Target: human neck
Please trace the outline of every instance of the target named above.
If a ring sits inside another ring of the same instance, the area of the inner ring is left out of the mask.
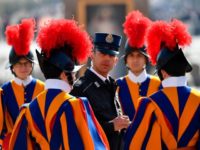
[[[94,71],[98,74],[106,78],[107,78],[108,74],[108,72],[104,73],[106,72],[102,72],[97,69],[98,68],[92,67],[93,71]]]

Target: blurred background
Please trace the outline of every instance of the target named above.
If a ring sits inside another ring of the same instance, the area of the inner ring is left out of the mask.
[[[126,14],[132,10],[136,9],[141,11],[144,15],[148,16],[151,20],[158,20],[160,19],[168,21],[173,18],[177,18],[181,20],[187,24],[190,32],[193,37],[192,45],[184,50],[187,56],[193,66],[193,72],[187,75],[189,79],[189,85],[200,89],[200,60],[199,62],[200,53],[200,0],[16,0],[0,0],[0,85],[5,82],[9,80],[13,77],[9,69],[5,71],[5,66],[8,61],[9,52],[11,48],[6,44],[4,35],[5,29],[8,24],[14,24],[18,23],[23,18],[35,17],[38,25],[43,24],[45,20],[52,18],[66,18],[70,19],[74,18],[76,20],[81,24],[84,24],[84,28],[88,31],[92,38],[95,32],[107,32],[122,35],[123,39],[119,58],[124,54],[123,48],[126,40],[123,33],[122,25],[125,19]],[[111,75],[115,78],[125,75],[127,71],[124,64],[123,59],[119,59],[119,61],[115,68],[112,70]],[[40,70],[38,65],[35,65],[34,68],[33,76],[42,80],[45,80]],[[31,49],[35,55],[35,49],[39,49],[34,41],[31,46]],[[148,71],[151,73],[153,71],[152,67],[148,67]],[[83,74],[84,70],[80,71],[80,75]],[[87,64],[89,65],[89,61]]]

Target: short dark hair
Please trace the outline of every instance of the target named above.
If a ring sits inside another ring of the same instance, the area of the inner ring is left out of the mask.
[[[68,83],[72,86],[74,84],[74,80],[73,76],[71,72],[65,72],[65,74],[67,77]]]
[[[47,61],[43,61],[43,63],[41,65],[41,69],[43,73],[45,78],[48,79],[59,79],[60,77],[61,72],[62,74],[62,70],[52,64]]]
[[[186,61],[183,61],[184,58],[182,57],[172,57],[174,58],[170,59],[170,61],[168,61],[166,65],[164,65],[161,69],[165,70],[170,76],[176,76],[176,77],[180,76],[184,76],[186,73],[186,68],[187,64]]]

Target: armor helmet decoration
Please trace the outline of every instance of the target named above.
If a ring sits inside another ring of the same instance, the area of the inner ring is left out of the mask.
[[[32,62],[34,62],[34,58],[33,54],[30,50],[30,46],[32,41],[34,37],[35,20],[32,18],[28,18],[30,19],[22,19],[20,24],[14,25],[8,25],[5,32],[7,44],[11,46],[13,46],[12,47],[9,54],[9,61],[6,66],[6,68],[9,68],[18,62],[21,58],[25,58]]]
[[[43,26],[40,29],[36,40],[41,49],[41,53],[37,51],[36,52],[39,62],[42,71],[43,69],[43,62],[45,61],[66,72],[75,72],[79,70],[83,65],[77,65],[77,63],[81,63],[85,62],[90,55],[91,53],[92,47],[92,43],[90,38],[86,31],[83,30],[81,26],[79,26],[75,20],[62,19],[59,19],[55,20],[50,20]]]
[[[182,48],[191,44],[192,39],[185,25],[180,21],[174,18],[171,22],[159,21],[154,22],[147,32],[147,51],[151,58],[151,60],[152,64],[157,66],[156,67],[157,71],[161,69],[165,66],[170,63],[170,64],[178,64],[185,68],[185,72],[189,72],[193,69],[189,62],[186,58],[182,50]],[[170,65],[169,69],[174,67]]]
[[[144,16],[143,15],[141,12],[137,11],[131,11],[126,17],[126,19],[123,25],[124,29],[124,32],[127,38],[127,40],[125,46],[125,54],[126,56],[132,52],[133,51],[138,51],[146,57],[148,58],[149,57],[146,51],[145,42],[146,33],[148,28],[151,24],[151,20]]]

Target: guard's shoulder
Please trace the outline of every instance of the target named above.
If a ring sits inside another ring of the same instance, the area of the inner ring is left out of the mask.
[[[159,90],[148,97],[153,101],[154,101],[159,97],[161,97],[159,96],[163,93],[163,89]]]
[[[138,100],[138,107],[143,107],[144,111],[147,107],[147,105],[149,109],[150,108],[154,110],[156,107],[156,106],[153,99],[152,99],[148,97],[140,97]]]
[[[1,88],[4,90],[6,89],[11,82],[12,81],[7,81],[9,82],[5,82],[2,86]]]
[[[44,82],[38,79],[36,79],[37,84],[39,84],[41,86],[45,86]]]
[[[10,90],[10,86],[12,83],[13,82],[9,81],[5,83],[4,83],[1,88],[2,90],[2,92],[1,92],[3,96],[6,92],[7,93],[9,94]]]
[[[78,88],[84,87],[89,83],[86,78],[82,77],[81,77],[77,80],[76,80],[73,86],[76,87],[80,87]]]
[[[150,75],[150,78],[156,82],[160,82],[160,80],[157,76],[153,75]]]
[[[122,80],[126,77],[124,76],[117,78],[116,81],[121,80]]]
[[[200,98],[200,91],[194,88],[191,88],[191,92],[194,96],[195,95]]]
[[[121,77],[117,79],[116,78],[116,83],[118,86],[122,84],[125,78],[126,77]]]

